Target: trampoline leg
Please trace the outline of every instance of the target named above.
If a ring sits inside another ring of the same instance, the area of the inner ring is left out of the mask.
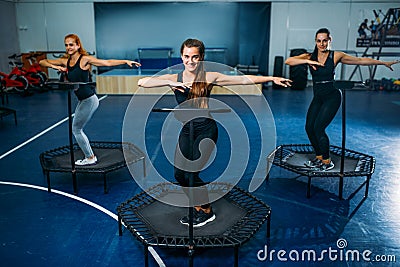
[[[143,174],[145,178],[146,176],[146,169],[145,158],[143,158]]]
[[[104,184],[104,194],[107,194],[108,193],[107,184],[106,175],[104,172],[103,176]]]
[[[369,183],[371,176],[372,175],[367,175],[366,183],[365,185],[366,189],[365,190],[365,194],[364,196],[365,198],[368,197],[369,189]]]
[[[144,253],[145,267],[148,267],[149,266],[148,257],[148,247],[146,244],[144,247]]]
[[[72,171],[73,186],[74,193],[77,194],[77,185],[76,172],[74,171]]]
[[[307,195],[306,193],[307,198],[310,198],[311,184],[311,176],[308,176],[307,191]]]
[[[119,236],[122,236],[122,220],[120,216],[118,214],[118,226]]]
[[[234,267],[238,267],[238,262],[239,254],[238,256],[239,248],[238,246],[234,246]]]
[[[48,188],[48,192],[51,192],[50,179],[50,172],[48,171],[46,171],[47,182]]]
[[[266,216],[268,216],[267,219],[266,237],[269,238],[270,238],[270,234],[271,220],[271,210],[268,215]]]
[[[340,175],[339,180],[339,199],[342,200],[343,198],[343,183],[344,185],[343,177],[344,176]]]

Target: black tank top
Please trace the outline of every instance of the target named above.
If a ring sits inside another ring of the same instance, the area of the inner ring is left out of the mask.
[[[174,90],[175,97],[179,105],[188,99],[190,89],[185,89],[184,93],[178,90]],[[177,81],[179,82],[183,82],[183,72],[179,72],[178,74]],[[207,90],[207,94],[206,97],[210,97],[210,94],[211,90]]]
[[[68,68],[67,76],[67,80],[71,82],[89,82],[91,81],[90,72],[89,70],[84,70],[80,68],[80,62],[83,55],[80,55],[77,61],[74,66],[70,66],[70,58],[68,59],[67,64],[67,70]],[[90,97],[95,94],[95,91],[94,86],[86,85],[80,85],[78,89],[73,91],[74,92],[79,100],[83,100]]]
[[[180,104],[181,104],[187,100],[188,100],[189,93],[190,89],[185,89],[184,93],[178,90],[174,90],[175,97],[179,105]],[[202,117],[193,119],[194,124],[195,128],[201,127],[213,121],[211,114],[210,113],[208,118]],[[183,71],[178,73],[177,81],[179,82],[183,82]],[[207,94],[206,97],[210,97],[211,90],[207,90]],[[187,125],[189,124],[185,124],[185,127],[189,126]]]
[[[312,76],[313,86],[314,93],[321,95],[327,94],[331,92],[336,89],[334,86],[335,64],[334,61],[334,51],[329,51],[329,54],[324,64],[324,67],[317,66],[315,71],[310,65],[310,71]],[[310,60],[318,61],[318,56],[316,52],[311,55]]]
[[[185,92],[182,92],[178,90],[174,90],[175,97],[178,103],[179,104],[180,104],[187,100],[189,93],[190,90],[189,89],[185,89]],[[178,74],[177,81],[179,82],[183,82],[183,72],[179,72]]]

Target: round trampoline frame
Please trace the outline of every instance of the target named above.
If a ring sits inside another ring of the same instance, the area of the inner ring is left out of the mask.
[[[60,166],[54,162],[56,162],[58,157],[63,157],[70,154],[70,146],[68,145],[60,147],[41,153],[39,157],[43,172],[47,178],[48,191],[51,192],[50,179],[50,172],[82,173],[97,173],[103,175],[104,185],[104,193],[108,192],[106,175],[110,172],[117,170],[139,161],[142,160],[143,164],[143,170],[144,176],[146,176],[145,155],[138,147],[131,143],[125,142],[104,142],[99,141],[95,142],[89,142],[94,150],[101,149],[119,150],[122,154],[122,160],[106,165],[102,164],[83,166],[77,166],[73,169],[71,164]],[[74,193],[77,193],[77,182],[76,175],[72,175]],[[76,151],[80,150],[79,146],[75,143],[72,150]]]
[[[233,204],[241,207],[246,211],[246,215],[223,233],[219,235],[212,235],[194,236],[193,241],[194,247],[201,248],[234,248],[234,264],[238,267],[238,251],[239,247],[250,239],[260,228],[265,221],[267,221],[266,234],[268,239],[270,235],[271,208],[265,203],[248,193],[238,187],[223,183],[210,184],[209,192],[218,191],[222,191],[227,194],[223,198]],[[153,228],[139,213],[139,209],[145,208],[155,202],[157,198],[174,191],[178,190],[177,185],[171,184],[158,184],[139,194],[121,204],[117,207],[119,234],[122,237],[122,224],[143,244],[144,248],[145,266],[148,266],[148,246],[154,246],[168,248],[188,248],[190,257],[190,250],[194,250],[191,246],[191,241],[188,235],[176,236],[165,235],[158,233]]]

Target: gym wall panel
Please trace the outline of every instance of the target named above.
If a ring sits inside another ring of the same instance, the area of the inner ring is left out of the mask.
[[[225,3],[103,3],[95,3],[96,38],[97,48],[99,57],[108,58],[122,57],[133,58],[138,58],[137,47],[170,47],[174,49],[173,57],[180,57],[180,44],[187,38],[199,38],[205,43],[206,47],[224,47],[228,49],[228,63],[237,61],[238,22],[237,20],[238,8],[237,4]]]
[[[10,71],[8,63],[8,56],[9,56],[15,53],[19,53],[19,45],[17,29],[15,17],[16,15],[16,9],[15,4],[10,2],[0,1],[0,35],[2,36],[0,39],[0,71],[6,72]]]
[[[282,3],[273,0],[271,8],[271,24],[269,60],[269,69],[273,70],[273,58],[278,55],[285,58],[289,57],[290,50],[296,48],[304,48],[308,50],[312,50],[314,46],[315,33],[319,28],[326,27],[331,31],[333,41],[332,46],[333,50],[348,51],[357,51],[359,56],[365,51],[365,48],[356,48],[357,29],[360,23],[366,18],[370,20],[374,19],[373,10],[381,9],[385,13],[390,8],[396,7],[393,3],[378,1],[375,3],[365,3],[369,1],[347,2],[320,2],[316,1],[308,2],[301,2],[295,1]],[[336,79],[348,79],[351,73],[354,69],[354,66],[345,66],[342,73],[341,63],[336,70]],[[381,66],[377,68],[377,72],[375,78],[379,79],[383,77],[393,77],[397,75],[386,68]],[[367,79],[369,75],[368,67],[361,67],[363,80]],[[383,48],[383,51],[392,52],[397,48]],[[352,80],[361,80],[360,75],[355,75]],[[289,66],[285,66],[285,75],[288,75]],[[377,51],[377,48],[371,48],[370,52]],[[384,60],[392,60],[389,58],[381,58]]]
[[[95,3],[96,40],[99,57],[108,58],[138,58],[137,47],[169,47],[174,49],[173,57],[180,57],[180,45],[186,38],[197,38],[203,40],[207,48],[227,48],[226,59],[227,64],[233,66],[239,63],[244,64],[251,64],[253,60],[258,64],[266,62],[268,48],[269,18],[269,4],[261,3],[239,3],[217,2],[185,3]]]
[[[92,52],[96,51],[93,3],[39,3],[17,3],[17,15],[16,19],[19,30],[19,43],[21,52],[38,51],[65,51],[64,44],[64,36],[70,33],[75,33],[79,35],[83,43],[86,50]],[[49,69],[49,76],[53,78],[58,76],[56,71]],[[47,57],[53,58],[51,53]]]

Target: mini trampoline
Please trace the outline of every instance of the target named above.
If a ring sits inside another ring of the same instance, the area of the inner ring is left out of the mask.
[[[98,163],[94,165],[80,166],[75,166],[74,173],[99,173],[103,174],[104,184],[104,193],[108,193],[106,177],[107,173],[117,170],[126,166],[142,160],[144,176],[146,175],[145,170],[145,158],[142,151],[132,143],[110,142],[91,142],[91,145],[98,159]],[[40,156],[40,161],[43,171],[47,177],[48,191],[51,192],[50,179],[50,172],[72,172],[70,146],[67,145],[41,153]],[[73,148],[73,153],[79,157],[84,157],[78,145],[74,143]],[[73,182],[74,192],[77,193],[77,187],[76,174],[73,177]]]
[[[145,266],[148,266],[148,246],[154,246],[168,248],[188,248],[190,258],[194,255],[190,253],[191,241],[188,235],[189,227],[181,224],[178,220],[188,214],[188,208],[178,207],[165,204],[162,199],[186,197],[176,184],[158,184],[139,194],[119,205],[117,209],[119,232],[122,236],[122,224],[144,245]],[[225,193],[225,196],[213,203],[213,209],[217,216],[214,221],[202,227],[195,229],[193,235],[193,247],[200,248],[234,248],[234,265],[238,267],[238,251],[240,246],[247,241],[259,230],[263,223],[267,221],[266,237],[270,237],[270,230],[271,208],[260,200],[238,187],[223,183],[209,184],[209,195]]]
[[[272,164],[276,165],[300,175],[308,177],[307,189],[307,198],[310,198],[311,182],[311,178],[316,177],[339,177],[339,198],[342,199],[343,193],[343,178],[347,177],[366,176],[366,180],[360,187],[365,184],[365,192],[364,197],[368,197],[369,182],[375,168],[375,158],[371,156],[352,150],[346,149],[345,145],[346,137],[346,90],[351,89],[356,85],[363,86],[363,83],[351,81],[334,81],[335,87],[341,91],[342,97],[342,143],[341,147],[330,145],[330,151],[331,157],[336,167],[328,171],[318,171],[305,167],[305,162],[314,158],[315,154],[313,147],[308,144],[297,144],[281,145],[268,155],[267,160],[267,171]],[[269,174],[267,174],[267,181],[269,178]]]
[[[316,177],[340,177],[339,190],[339,198],[342,198],[343,190],[343,177],[347,177],[366,176],[364,197],[368,197],[369,182],[375,168],[375,161],[374,157],[362,153],[347,149],[343,150],[339,147],[335,146],[330,146],[331,159],[335,162],[335,166],[332,170],[326,171],[317,171],[305,167],[304,162],[305,162],[314,158],[315,154],[312,146],[308,144],[289,144],[278,146],[267,158],[268,167],[272,164],[283,168],[303,176],[308,177],[307,192],[307,197],[310,198],[311,182],[311,178]],[[341,160],[342,150],[344,153],[344,165]],[[269,173],[266,178],[269,179]]]

